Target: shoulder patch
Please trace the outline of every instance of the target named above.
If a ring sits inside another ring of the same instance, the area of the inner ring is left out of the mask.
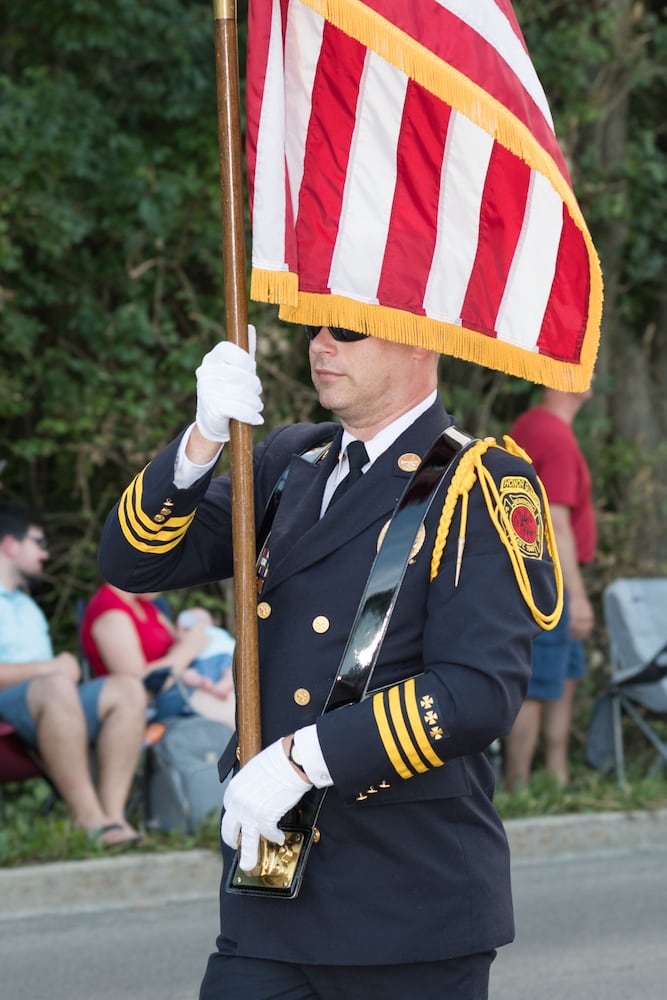
[[[534,488],[527,478],[519,476],[506,476],[500,482],[500,499],[513,531],[518,549],[524,558],[541,559],[543,555],[544,541],[544,524],[540,501]]]

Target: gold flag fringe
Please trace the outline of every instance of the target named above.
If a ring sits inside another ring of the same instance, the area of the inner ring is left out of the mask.
[[[253,268],[251,273],[250,296],[253,300],[296,307],[299,301],[298,276],[291,272]]]
[[[283,321],[312,325],[336,325],[365,332],[380,339],[419,347],[449,355],[564,391],[583,391],[589,386],[595,355],[588,359],[588,364],[571,362],[555,359],[462,326],[414,314],[400,309],[359,302],[343,296],[300,292],[297,306],[287,302],[280,302],[279,316]],[[286,279],[288,275],[264,271],[252,271],[252,297],[261,301],[277,301],[268,295],[275,288],[275,278]],[[290,275],[296,282],[298,276]]]

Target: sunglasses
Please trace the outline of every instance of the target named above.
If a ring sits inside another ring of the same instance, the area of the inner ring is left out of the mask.
[[[47,537],[43,535],[36,536],[29,533],[23,536],[24,539],[28,539],[32,541],[38,545],[43,551],[47,551],[49,547]]]
[[[337,326],[328,326],[327,328],[335,341],[348,343],[367,339],[369,335]],[[317,337],[323,327],[317,326],[305,325],[304,327],[308,340],[311,341]]]

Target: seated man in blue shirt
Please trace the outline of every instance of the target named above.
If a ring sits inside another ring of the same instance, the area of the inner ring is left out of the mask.
[[[41,516],[23,506],[0,502],[0,719],[11,724],[26,743],[37,748],[50,777],[69,810],[74,824],[84,829],[105,846],[116,846],[137,841],[138,835],[124,817],[125,806],[142,743],[145,721],[146,695],[140,680],[129,676],[114,676],[80,684],[80,664],[69,651],[54,655],[46,619],[35,601],[24,591],[27,584],[41,576],[43,564],[48,557],[48,547]],[[96,788],[91,777],[88,760],[88,745],[96,747],[98,783]]]

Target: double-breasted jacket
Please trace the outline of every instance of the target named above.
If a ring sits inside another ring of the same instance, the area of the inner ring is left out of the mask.
[[[290,469],[268,542],[268,568],[257,604],[260,660],[263,745],[314,722],[334,785],[326,794],[318,822],[320,840],[312,849],[300,894],[292,900],[240,897],[221,891],[221,947],[234,953],[303,963],[376,964],[437,960],[496,948],[514,937],[508,843],[492,801],[495,778],[484,749],[509,731],[524,696],[530,673],[532,639],[539,631],[479,482],[470,488],[462,559],[457,552],[462,504],[458,504],[437,573],[431,580],[431,555],[451,476],[446,476],[416,541],[367,695],[361,702],[322,714],[383,531],[419,457],[452,420],[437,402],[398,438],[339,502],[319,517],[324,485],[338,458],[341,429],[334,424],[295,424],[274,430],[254,451],[254,488],[257,525],[277,480],[288,465]],[[185,491],[173,486],[177,439],[137,476],[107,519],[100,547],[101,572],[112,584],[136,592],[185,588],[232,575],[231,495],[229,478],[206,476]],[[554,566],[544,539],[542,497],[531,465],[495,446],[484,454],[484,465],[504,498],[535,604],[549,611],[555,604]],[[301,458],[303,451],[333,436],[329,450],[318,463]],[[232,855],[224,848],[225,874]]]

